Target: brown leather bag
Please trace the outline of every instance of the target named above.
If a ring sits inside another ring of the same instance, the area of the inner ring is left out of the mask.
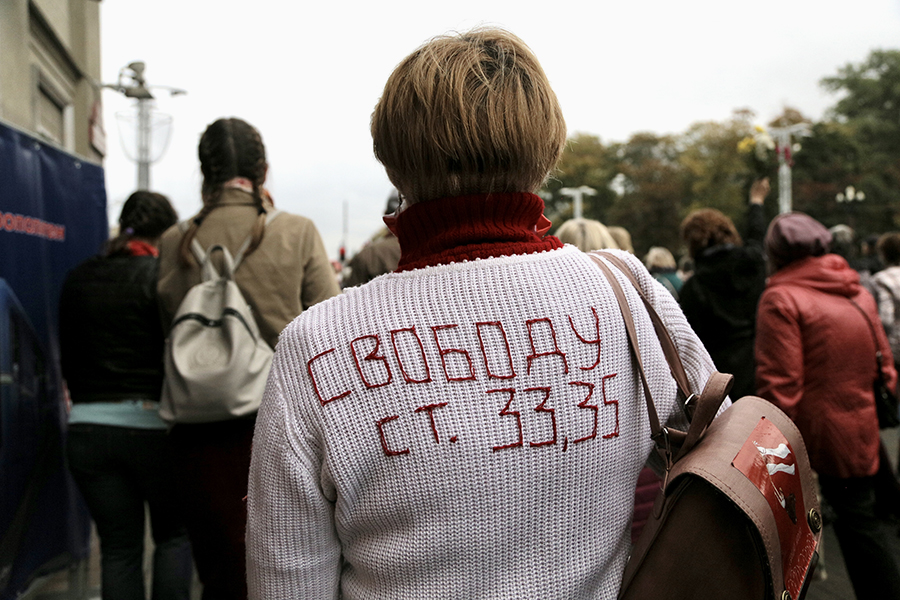
[[[814,479],[803,440],[795,425],[780,409],[758,397],[743,397],[718,418],[714,418],[733,382],[733,376],[714,372],[699,397],[691,393],[684,368],[665,326],[648,301],[627,265],[614,255],[600,252],[590,254],[611,284],[622,313],[634,359],[640,371],[653,438],[667,469],[648,522],[633,548],[624,573],[619,598],[623,600],[646,599],[802,600],[817,562],[822,524]],[[643,301],[683,398],[690,425],[686,433],[661,427],[642,365],[632,313],[623,290],[605,259],[631,281]]]

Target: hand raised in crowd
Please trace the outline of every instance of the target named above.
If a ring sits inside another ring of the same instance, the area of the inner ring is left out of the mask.
[[[771,189],[770,182],[768,177],[763,177],[765,178],[758,179],[752,184],[749,195],[750,203],[762,205],[765,199],[768,195]]]

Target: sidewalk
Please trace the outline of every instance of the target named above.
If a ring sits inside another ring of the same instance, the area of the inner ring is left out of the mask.
[[[827,579],[823,581],[813,581],[805,600],[852,600],[856,598],[851,585],[834,531],[832,526],[825,526],[823,538],[823,544],[825,556],[825,567],[827,574]],[[893,554],[898,562],[900,562],[900,535],[892,535],[891,540]]]
[[[64,570],[36,582],[27,593],[19,597],[19,600],[101,600],[100,585],[100,559],[99,542],[94,529],[92,527],[91,546],[91,552],[88,560],[73,570]],[[153,544],[148,525],[145,546],[144,569],[146,588],[149,594],[151,583]],[[202,588],[195,573],[191,594],[191,600],[200,600],[202,593]]]
[[[856,598],[851,585],[834,531],[832,526],[826,526],[823,533],[823,544],[825,569],[827,573],[827,579],[823,581],[813,581],[806,600],[852,600]],[[888,450],[888,455],[894,461],[893,468],[897,470],[898,447],[900,447],[900,429],[896,429],[882,431],[882,440]],[[894,531],[890,538],[894,557],[900,564],[900,532]]]

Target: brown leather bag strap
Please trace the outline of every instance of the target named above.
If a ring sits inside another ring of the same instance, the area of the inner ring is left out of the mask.
[[[719,408],[733,385],[733,375],[714,372],[708,379],[703,391],[695,401],[681,360],[665,326],[655,309],[643,293],[637,281],[624,261],[606,252],[588,253],[600,268],[612,287],[621,311],[644,386],[652,436],[669,468],[694,447],[715,417]],[[607,259],[629,279],[641,297],[650,318],[673,376],[686,402],[686,414],[691,422],[687,433],[662,427],[652,399],[637,344],[637,339],[633,316],[622,289],[612,272],[600,257]],[[693,410],[687,411],[689,401]]]
[[[690,389],[690,385],[682,362],[669,333],[664,324],[640,286],[627,264],[617,256],[602,250],[595,253],[604,257],[627,277],[638,292],[648,312],[673,376],[685,402],[690,402],[692,393]]]
[[[678,461],[692,449],[701,438],[714,419],[722,403],[733,385],[734,375],[714,372],[709,378],[696,404],[690,427],[684,440],[674,458],[673,463]]]
[[[651,393],[641,357],[634,320],[623,289],[609,267],[597,256],[593,254],[588,254],[598,266],[610,284],[620,309],[629,341],[629,345],[638,368],[643,388],[651,430],[651,436],[657,443],[657,449],[661,452],[669,452],[668,456],[662,456],[668,465],[671,464],[671,449],[667,445]]]

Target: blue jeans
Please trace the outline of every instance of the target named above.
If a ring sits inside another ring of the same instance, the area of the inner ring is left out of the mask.
[[[193,570],[190,543],[176,502],[170,456],[165,431],[89,424],[74,424],[69,427],[67,449],[70,470],[85,500],[98,531],[101,554],[101,583],[103,600],[145,600],[143,557],[145,534],[145,502],[149,509],[153,540],[156,546],[153,559],[152,600],[189,600]]]

